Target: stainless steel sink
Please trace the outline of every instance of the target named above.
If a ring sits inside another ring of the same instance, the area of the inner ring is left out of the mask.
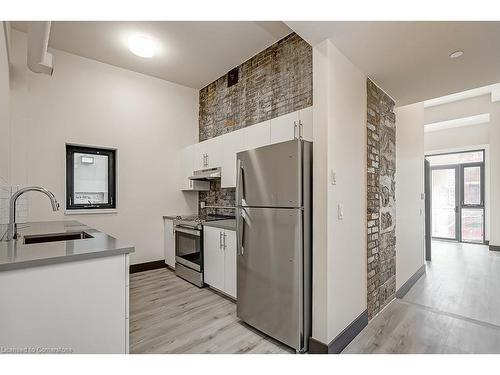
[[[61,241],[76,240],[94,238],[94,237],[87,233],[82,231],[78,232],[72,232],[56,233],[33,235],[27,235],[23,237],[23,244],[31,244],[51,242]]]

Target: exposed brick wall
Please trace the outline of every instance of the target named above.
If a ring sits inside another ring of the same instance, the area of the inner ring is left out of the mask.
[[[292,33],[248,60],[239,66],[239,83],[227,88],[227,74],[200,90],[199,97],[199,140],[202,141],[248,126],[280,116],[312,105],[312,47],[296,34]],[[234,205],[234,189],[222,189],[216,184],[211,184],[211,192],[200,192],[199,197],[200,201],[204,201],[209,205]]]
[[[395,225],[396,215],[395,182],[396,157],[395,152],[396,129],[395,124],[394,101],[371,81],[368,78],[367,83],[367,228],[368,233],[367,252],[367,287],[367,302],[369,320],[373,317],[395,296],[396,282],[395,274],[396,270],[396,244]]]
[[[227,88],[227,74],[200,90],[199,99],[199,140],[201,141],[295,111],[312,105],[312,47],[296,34],[292,33],[248,60],[239,66],[239,83]]]

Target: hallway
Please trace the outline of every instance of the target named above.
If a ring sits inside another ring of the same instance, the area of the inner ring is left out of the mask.
[[[427,272],[412,288],[404,297],[405,301],[429,307],[433,309],[500,326],[500,252],[491,251],[484,245],[439,241],[434,240],[432,244],[432,261],[427,263]]]
[[[369,324],[342,353],[500,353],[500,298],[498,292],[500,288],[500,252],[488,251],[488,246],[440,241],[433,241],[432,261],[427,263],[427,270],[425,275],[421,277],[404,298],[394,300],[377,316]]]

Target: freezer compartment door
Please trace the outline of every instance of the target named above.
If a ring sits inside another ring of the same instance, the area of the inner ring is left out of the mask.
[[[248,208],[242,209],[238,227],[237,262],[237,316],[241,319],[255,328],[297,350],[301,350],[303,331],[303,305],[302,210],[295,209]]]
[[[300,207],[302,203],[302,159],[301,155],[302,145],[301,141],[293,140],[238,153],[237,203],[239,205],[274,207]]]

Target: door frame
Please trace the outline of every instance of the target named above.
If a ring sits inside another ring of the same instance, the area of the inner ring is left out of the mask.
[[[431,227],[431,238],[434,239],[450,241],[456,241],[460,242],[460,232],[461,224],[459,201],[460,203],[460,188],[459,184],[460,178],[460,169],[458,164],[452,164],[454,165],[432,166],[430,168],[430,180],[431,208],[431,217],[432,215],[432,190],[433,185],[432,182],[433,176],[433,171],[438,170],[454,170],[455,172],[455,228],[455,237],[453,238],[441,237],[433,236]]]
[[[477,244],[487,244],[486,237],[486,206],[485,202],[486,196],[485,184],[486,180],[486,148],[470,149],[459,151],[426,154],[424,158],[435,156],[457,154],[476,152],[482,152],[483,158],[483,162],[475,162],[454,164],[444,165],[430,166],[429,173],[429,191],[430,215],[432,219],[432,171],[436,169],[455,169],[455,197],[456,229],[456,239],[451,239],[432,236],[432,226],[430,230],[431,239]],[[477,241],[464,241],[462,238],[462,209],[483,209],[483,215],[482,225],[483,235],[483,239],[481,242]],[[468,205],[464,203],[464,181],[463,176],[465,168],[480,166],[481,198],[481,205]],[[430,251],[429,253],[429,261],[430,259]]]
[[[464,241],[462,237],[462,233],[460,230],[460,242],[469,243],[478,243],[485,244],[486,240],[485,229],[486,221],[485,198],[485,173],[484,150],[483,153],[483,162],[476,162],[460,164],[460,178],[459,182],[460,186],[460,197],[459,208],[460,224],[462,224],[462,209],[482,209],[483,213],[482,228],[483,238],[481,242],[477,241]],[[481,186],[480,193],[480,205],[470,204],[465,204],[464,199],[464,182],[464,169],[470,167],[480,167],[480,182]]]
[[[424,195],[425,199],[424,204],[425,213],[424,217],[425,223],[425,261],[431,261],[432,255],[432,217],[431,190],[431,175],[430,162],[424,156]]]

